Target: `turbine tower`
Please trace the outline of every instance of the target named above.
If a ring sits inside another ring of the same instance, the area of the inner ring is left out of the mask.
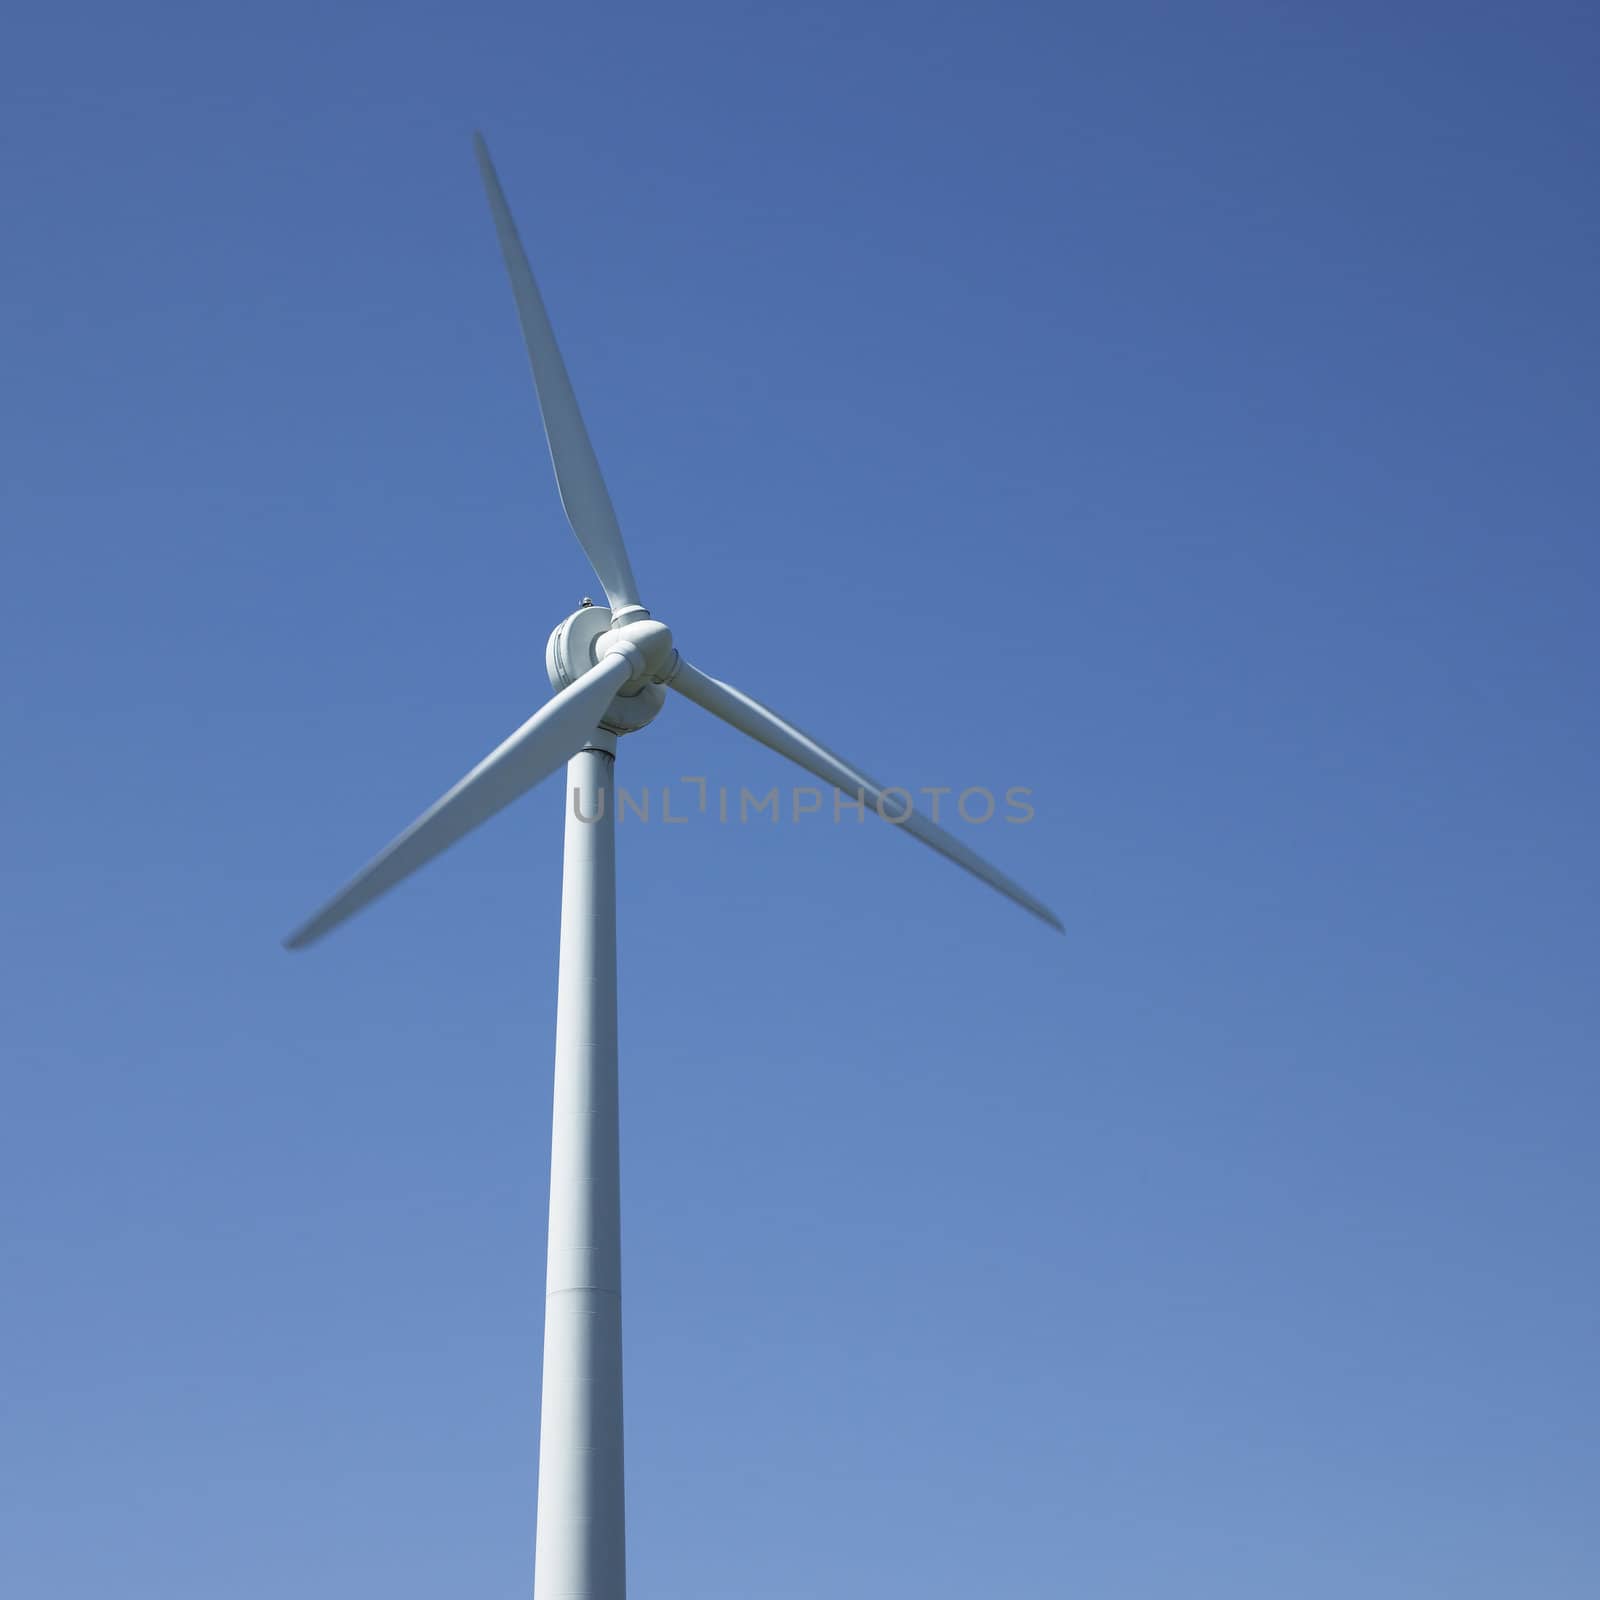
[[[571,801],[565,816],[534,1600],[625,1600],[625,1565],[618,1112],[614,765],[618,739],[651,723],[671,689],[855,800],[869,802],[883,819],[947,857],[1059,931],[1063,925],[1046,906],[912,806],[759,702],[691,665],[675,649],[672,633],[643,607],[621,531],[540,294],[481,134],[475,149],[531,364],[562,507],[609,601],[581,609],[555,627],[546,652],[553,697],[398,837],[284,943],[293,950],[313,943],[565,764]]]

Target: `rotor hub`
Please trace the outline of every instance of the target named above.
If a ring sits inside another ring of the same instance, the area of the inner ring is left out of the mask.
[[[634,674],[612,701],[599,725],[616,735],[640,730],[656,717],[666,700],[664,684],[678,663],[669,630],[638,606],[626,607],[615,619],[609,608],[587,604],[560,623],[549,637],[546,655],[547,671],[552,688],[558,692],[572,685],[607,656],[623,654]]]

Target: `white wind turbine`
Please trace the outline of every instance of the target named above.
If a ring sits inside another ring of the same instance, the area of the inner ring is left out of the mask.
[[[284,943],[297,950],[317,940],[565,764],[573,800],[565,819],[534,1600],[624,1600],[625,1573],[615,926],[614,807],[608,801],[618,737],[652,722],[671,688],[842,792],[871,803],[881,816],[948,858],[1060,931],[1062,924],[1046,906],[910,805],[756,700],[689,664],[675,649],[671,632],[642,606],[626,548],[560,352],[483,139],[475,147],[529,355],[557,484],[568,519],[605,592],[609,607],[586,606],[558,624],[546,649],[553,697],[398,837]]]

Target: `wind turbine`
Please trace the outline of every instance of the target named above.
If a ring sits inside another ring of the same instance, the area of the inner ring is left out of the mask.
[[[625,1572],[616,987],[614,807],[609,800],[618,736],[644,729],[660,711],[669,688],[848,795],[982,880],[1059,931],[1062,923],[1045,905],[909,804],[752,697],[694,667],[677,652],[670,629],[643,608],[626,547],[540,294],[485,144],[478,134],[475,148],[529,356],[558,489],[568,519],[606,594],[608,607],[585,606],[555,627],[546,650],[553,697],[398,837],[284,942],[290,950],[309,946],[565,764],[572,801],[565,818],[534,1600],[624,1600]]]

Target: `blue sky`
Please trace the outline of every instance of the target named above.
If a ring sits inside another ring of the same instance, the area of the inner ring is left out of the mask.
[[[560,793],[542,790],[316,951],[291,959],[277,939],[544,698],[544,638],[594,583],[561,516],[469,139],[486,130],[552,309],[646,594],[695,659],[901,783],[1032,787],[1036,819],[963,832],[1064,916],[1063,939],[881,826],[628,826],[620,842],[630,1560],[636,1595],[721,1600],[903,1595],[1562,1600],[1595,1594],[1596,852],[1594,20],[1577,6],[353,6],[68,5],[15,18],[0,71],[6,148],[3,655],[4,1418],[0,1502],[7,1591],[52,1596],[525,1595],[531,1583]],[[621,753],[624,783],[787,783],[776,760],[680,701]]]

